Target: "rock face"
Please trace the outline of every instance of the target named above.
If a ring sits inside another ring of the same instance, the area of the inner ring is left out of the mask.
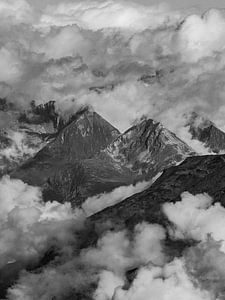
[[[187,156],[194,155],[194,150],[182,141],[174,134],[165,128],[161,123],[149,119],[143,121],[127,130],[126,132],[118,137],[101,153],[101,157],[106,160],[113,160],[118,166],[122,166],[146,178],[152,178],[169,166],[174,165],[184,160]]]
[[[204,144],[211,152],[218,153],[221,151],[225,151],[225,134],[222,130],[218,129],[214,123],[207,119],[201,116],[196,113],[192,113],[188,120],[187,125],[191,134],[193,138],[198,140]]]
[[[225,173],[225,155],[197,156],[187,158],[184,162],[177,166],[173,166],[166,170],[162,175],[151,187],[140,193],[132,196],[112,207],[107,208],[90,218],[90,221],[94,223],[99,229],[100,224],[108,222],[109,223],[116,227],[132,227],[143,221],[165,225],[167,221],[162,213],[161,208],[162,204],[166,202],[175,202],[180,200],[181,193],[187,191],[193,194],[203,193],[207,193],[212,196],[215,202],[220,202],[225,208],[225,183],[224,179]]]

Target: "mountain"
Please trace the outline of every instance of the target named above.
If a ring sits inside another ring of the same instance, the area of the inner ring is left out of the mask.
[[[11,174],[15,177],[21,179],[29,184],[43,186],[44,190],[45,199],[56,199],[59,201],[76,201],[72,199],[77,198],[76,204],[82,202],[86,197],[100,193],[110,191],[115,188],[124,185],[128,185],[139,181],[152,179],[165,169],[182,161],[188,156],[195,154],[192,149],[159,123],[152,120],[144,120],[132,127],[122,134],[96,113],[87,109],[80,112],[75,116],[69,124],[62,129],[53,141],[48,144],[32,158]],[[85,179],[79,186],[76,193],[70,193],[69,197],[63,185],[67,186],[67,190],[72,188],[70,184],[81,181],[75,175],[80,172]]]
[[[46,184],[47,194],[49,197],[49,185],[59,185],[67,176],[67,186],[75,179],[74,169],[76,171],[77,166],[81,165],[79,171],[85,172],[85,183],[82,189],[82,198],[90,194],[94,194],[110,190],[118,186],[132,183],[133,179],[131,172],[124,168],[118,169],[109,162],[104,162],[97,157],[98,153],[105,148],[119,135],[119,131],[105,120],[99,115],[89,109],[83,109],[73,116],[68,124],[58,133],[54,139],[50,142],[33,157],[26,162],[14,172],[12,174],[13,177],[19,178],[32,185],[42,186]]]
[[[209,149],[209,152],[220,153],[218,152],[225,151],[225,132],[224,132],[218,128],[217,128],[215,124],[206,118],[194,112],[189,116],[188,115],[188,120],[186,126],[188,127],[193,139],[197,140],[203,143],[205,147]]]
[[[173,133],[165,128],[162,124],[151,119],[145,119],[129,129],[124,133],[118,136],[106,149],[101,152],[101,158],[105,160],[110,160],[119,166],[122,166],[146,178],[152,178],[170,166],[178,163],[188,156],[195,154],[192,148],[182,141]]]
[[[101,150],[105,148],[119,133],[119,131],[95,112],[91,111],[87,108],[80,111],[72,117],[70,123],[62,129],[56,137],[54,141],[46,146],[42,151],[47,155],[53,155],[55,159],[66,159],[67,161],[71,161],[75,159],[84,159],[91,158]]]
[[[97,228],[101,228],[101,224],[105,223],[116,224],[117,228],[126,226],[132,228],[138,223],[144,221],[166,225],[168,221],[164,216],[161,210],[162,204],[166,202],[175,202],[180,200],[181,193],[187,191],[193,194],[206,193],[213,197],[214,202],[220,202],[225,208],[225,183],[224,179],[225,175],[225,155],[210,155],[208,156],[195,156],[187,158],[184,162],[177,166],[173,166],[164,171],[162,175],[156,180],[151,187],[142,192],[128,198],[118,204],[108,208],[90,217],[91,226],[95,225]]]

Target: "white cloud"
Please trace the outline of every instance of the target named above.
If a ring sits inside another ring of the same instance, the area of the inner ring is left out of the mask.
[[[206,194],[192,195],[186,192],[181,195],[182,201],[174,203],[168,203],[164,204],[163,209],[164,212],[173,225],[171,229],[171,235],[175,237],[180,239],[184,238],[190,239],[194,239],[198,241],[205,241],[210,233],[216,241],[222,241],[222,249],[225,253],[225,234],[224,230],[225,222],[225,210],[223,206],[219,203],[212,204],[213,201],[211,197]]]
[[[22,63],[18,57],[17,51],[15,51],[12,49],[8,49],[4,47],[0,47],[0,71],[1,69],[0,76],[0,81],[9,83],[15,83],[15,81],[19,79],[22,74]]]
[[[47,12],[43,15],[40,21],[40,25],[50,26],[54,25],[61,26],[76,24],[87,29],[96,30],[107,28],[119,28],[135,30],[142,30],[149,27],[154,29],[161,25],[176,23],[180,18],[179,14],[168,11],[166,6],[160,5],[148,7],[130,2],[110,1],[99,2],[95,1],[85,1],[87,2],[69,3],[62,3],[56,6],[52,5],[47,8]]]
[[[150,185],[150,182],[140,182],[135,185],[125,186],[120,187],[113,190],[113,192],[100,194],[96,196],[90,197],[82,204],[82,208],[87,216],[89,216],[98,212],[106,208],[107,207],[112,206],[118,203],[132,195],[136,193],[138,193],[142,191]]]
[[[78,55],[82,55],[83,51],[87,51],[91,46],[89,42],[82,34],[78,27],[74,25],[75,26],[69,26],[58,29],[55,33],[49,34],[45,40],[46,40],[44,45],[42,49],[41,50],[49,59],[54,58],[52,59],[57,59],[70,56],[71,57],[75,57]]]
[[[70,242],[74,242],[75,236],[73,236],[71,228],[76,225],[81,228],[83,219],[82,212],[77,211],[73,212],[69,203],[64,204],[60,204],[56,202],[51,202],[43,203],[41,197],[41,189],[37,187],[33,187],[26,184],[19,180],[10,179],[7,175],[0,180],[0,239],[0,265],[1,267],[11,261],[17,261],[25,264],[31,260],[36,260],[52,245],[63,248],[67,246]]]
[[[115,290],[124,285],[124,279],[117,276],[113,273],[109,271],[105,270],[101,272],[101,273],[99,276],[99,281],[98,286],[94,294],[94,299],[97,300],[103,300],[112,299],[113,296],[115,292]]]
[[[176,259],[169,264],[168,264],[163,267],[144,267],[139,270],[138,274],[129,290],[128,291],[120,289],[116,290],[115,294],[113,299],[118,300],[147,300],[171,300],[175,299],[186,300],[212,300],[211,295],[194,286],[194,285],[186,273],[184,263],[181,259]]]
[[[184,61],[196,61],[207,56],[212,56],[216,54],[216,52],[224,50],[225,42],[224,36],[225,30],[225,19],[224,15],[222,11],[214,10],[210,10],[201,17],[197,15],[193,15],[186,18],[179,31],[178,36],[178,40],[181,48],[180,49],[181,54]]]
[[[187,17],[180,27],[176,27],[183,18],[182,14],[172,12],[164,6],[145,6],[138,4],[117,1],[97,2],[88,1],[80,2],[51,3],[47,9],[38,11],[24,1],[17,1],[16,9],[12,5],[12,1],[3,1],[0,6],[5,15],[10,14],[16,10],[21,12],[21,16],[28,15],[27,10],[31,9],[29,21],[31,25],[21,24],[23,17],[19,22],[15,22],[9,18],[4,19],[4,26],[0,27],[0,34],[1,38],[0,49],[1,56],[0,61],[0,92],[11,100],[24,105],[32,99],[36,99],[39,104],[52,99],[56,100],[61,111],[75,112],[80,105],[87,103],[93,106],[97,111],[122,130],[127,129],[135,119],[145,114],[162,122],[181,137],[185,133],[188,142],[194,144],[183,127],[183,120],[178,120],[177,116],[194,110],[202,111],[216,122],[221,128],[225,128],[223,114],[225,108],[223,99],[225,93],[223,84],[225,60],[223,45],[224,17],[222,12],[214,10],[210,11],[202,17],[197,15]],[[136,81],[143,75],[149,74],[150,70],[159,71],[160,79],[155,78],[155,83],[148,85]],[[116,86],[99,94],[88,91],[91,86],[108,86]],[[206,150],[198,144],[195,149]],[[70,99],[76,99],[71,104]],[[112,28],[108,28],[109,23]]]
[[[21,23],[26,23],[32,20],[32,13],[33,15],[32,7],[24,0],[16,0],[18,1],[10,0],[1,0],[0,7],[0,11],[1,21],[4,26],[4,20],[6,23],[11,22],[14,24]]]
[[[104,269],[111,271],[120,276],[122,276],[126,270],[128,270],[141,264],[145,264],[149,262],[159,265],[164,262],[164,255],[162,249],[162,243],[165,238],[165,234],[164,230],[161,226],[149,224],[143,222],[135,227],[134,232],[133,240],[130,240],[128,233],[126,230],[118,232],[107,232],[102,238],[98,240],[97,247],[85,250],[82,254],[82,259],[87,265],[98,266]]]

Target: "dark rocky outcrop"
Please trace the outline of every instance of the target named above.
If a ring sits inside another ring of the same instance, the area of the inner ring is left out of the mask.
[[[166,225],[168,221],[164,216],[161,209],[163,203],[168,202],[175,202],[180,200],[180,196],[183,192],[187,191],[193,194],[206,193],[213,197],[214,202],[218,202],[225,207],[225,155],[211,155],[207,156],[197,156],[187,158],[184,162],[177,166],[173,166],[164,171],[162,175],[151,187],[140,193],[132,196],[126,199],[120,203],[112,207],[107,208],[97,214],[90,217],[90,221],[94,223],[98,228],[104,223],[112,224],[113,227],[132,227],[136,224],[144,221]]]

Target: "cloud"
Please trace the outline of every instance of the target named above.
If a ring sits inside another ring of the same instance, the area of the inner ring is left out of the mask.
[[[24,23],[28,22],[32,20],[32,13],[33,15],[32,7],[24,0],[12,1],[14,0],[2,0],[0,4],[0,9],[1,21],[2,23],[7,22],[6,23],[10,22],[14,24],[19,23]]]
[[[90,43],[89,42],[82,34],[81,30],[75,25],[73,26],[68,26],[60,28],[54,32],[54,31],[45,38],[45,42],[42,49],[41,48],[41,52],[45,53],[46,57],[52,59],[57,59],[65,57],[75,57],[80,54],[84,52],[91,47]]]
[[[186,249],[183,257],[187,274],[196,285],[203,290],[207,290],[211,295],[211,299],[222,299],[224,296],[224,283],[225,251],[225,245],[224,216],[225,210],[220,203],[213,203],[213,199],[206,194],[192,195],[186,192],[181,195],[182,200],[180,202],[163,204],[163,210],[171,223],[169,230],[170,236],[174,239],[178,239],[193,240],[197,241],[196,245]]]
[[[225,109],[224,102],[224,68],[225,64],[223,44],[224,18],[223,11],[211,10],[202,16],[192,15],[185,18],[181,13],[173,12],[163,5],[151,6],[117,1],[97,2],[89,1],[83,2],[47,3],[47,8],[38,10],[29,3],[18,1],[16,9],[21,13],[20,21],[16,22],[9,18],[4,19],[4,25],[0,29],[1,42],[0,47],[1,56],[0,61],[0,94],[24,108],[34,98],[39,104],[52,99],[56,100],[59,109],[62,113],[75,112],[81,105],[89,104],[122,131],[127,129],[135,120],[145,115],[160,121],[180,137],[184,136],[188,143],[202,153],[207,150],[200,144],[193,141],[184,125],[185,121],[184,114],[192,111],[203,112],[221,128],[225,128],[223,113]],[[11,1],[2,1],[2,8],[9,16],[14,10]],[[148,84],[140,80],[143,76],[155,76],[152,82]],[[23,18],[28,9],[30,18],[24,23]],[[101,87],[101,93],[96,93],[92,87]]]
[[[207,240],[201,243],[194,247],[192,247],[186,251],[185,256],[185,261],[186,269],[189,275],[192,279],[197,284],[203,289],[208,290],[216,298],[220,299],[224,298],[224,280],[225,274],[224,270],[225,262],[225,254],[221,250],[221,242],[217,242],[210,236],[208,236]]]
[[[17,299],[50,299],[53,297],[64,299],[67,297],[73,297],[85,295],[92,296],[96,299],[110,299],[118,287],[125,285],[125,272],[131,268],[143,264],[147,261],[149,262],[163,264],[164,260],[164,255],[162,252],[162,244],[165,237],[165,233],[162,227],[158,225],[151,225],[146,223],[142,223],[137,226],[133,235],[131,235],[127,232],[123,231],[117,232],[108,232],[99,240],[97,246],[78,252],[68,251],[49,264],[40,269],[39,272],[23,272],[15,285],[8,290],[8,299],[12,300]]]
[[[39,150],[40,150],[41,141],[40,140],[39,145],[34,145],[34,147],[28,144],[27,137],[25,133],[24,132],[9,130],[7,133],[6,137],[9,141],[9,145],[0,150],[0,159],[4,160],[5,158],[9,161],[19,162],[34,155]]]
[[[92,270],[79,265],[76,260],[69,260],[63,263],[61,260],[61,264],[52,264],[52,266],[47,267],[38,272],[28,273],[30,272],[23,272],[20,277],[18,283],[8,290],[7,299],[13,300],[17,300],[28,299],[26,300],[50,299],[54,298],[59,299],[82,297],[82,293],[85,295],[91,296],[92,290],[88,285],[95,283],[96,279],[95,280],[96,275],[92,271]],[[90,291],[87,289],[90,288]]]
[[[179,13],[173,13],[167,10],[167,7],[163,5],[152,6],[148,7],[130,2],[112,1],[99,2],[95,1],[88,1],[80,3],[62,3],[58,5],[50,5],[43,16],[42,16],[39,24],[47,26],[62,26],[76,24],[81,27],[93,30],[98,30],[108,28],[119,28],[131,30],[142,30],[150,27],[153,29],[165,24],[173,24],[177,22],[180,17]]]
[[[16,50],[14,53],[13,49],[8,49],[4,47],[1,47],[0,52],[0,58],[1,56],[0,63],[1,72],[0,75],[0,81],[9,83],[14,83],[22,74],[21,67],[22,69],[22,64],[17,55]]]
[[[4,82],[0,82],[0,97],[4,99],[5,97],[6,99],[9,94],[10,94],[11,90],[11,86],[7,84]]]
[[[185,271],[185,267],[184,262],[180,259],[176,259],[169,264],[168,264],[163,267],[144,267],[139,270],[138,274],[129,290],[128,291],[120,289],[116,289],[113,299],[116,300],[123,300],[127,299],[134,300],[143,300],[150,299],[148,300],[159,299],[157,300],[165,299],[170,300],[174,299],[191,300],[208,300],[212,299],[209,293],[203,291],[194,285],[188,276]]]
[[[225,247],[224,240],[225,242],[224,222],[225,210],[220,203],[216,203],[212,204],[213,200],[206,194],[200,194],[194,196],[186,192],[181,195],[182,200],[173,204],[171,203],[164,204],[163,209],[164,212],[173,225],[171,229],[171,235],[176,238],[183,239],[193,239],[199,241],[205,241],[210,233],[216,241],[222,241],[222,250],[225,251]]]
[[[225,21],[224,12],[213,9],[204,14],[202,17],[197,15],[193,15],[186,18],[179,31],[178,35],[178,39],[180,47],[180,52],[182,53],[182,57],[184,61],[196,62],[198,60],[208,56],[214,56],[218,52],[224,50],[225,42],[224,36],[225,30]]]
[[[97,300],[101,300],[112,299],[113,296],[115,292],[115,290],[119,289],[119,287],[123,287],[124,283],[124,279],[117,276],[112,272],[105,270],[101,272],[101,273],[99,276],[99,281],[98,286],[94,294],[94,299]]]
[[[162,243],[165,238],[165,234],[164,230],[161,226],[144,223],[141,223],[135,227],[133,239],[131,241],[129,238],[128,232],[124,231],[106,233],[102,238],[98,240],[97,247],[89,249],[83,251],[82,256],[82,260],[87,264],[93,266],[97,266],[113,272],[121,277],[127,269],[128,270],[145,263],[150,262],[154,264],[162,264],[164,260],[164,255],[162,249]]]
[[[74,251],[70,248],[59,256],[51,264],[44,266],[37,272],[23,272],[15,285],[8,290],[8,299],[50,299],[54,297],[62,299],[87,295],[97,300],[150,299],[172,299],[177,298],[187,300],[215,300],[218,296],[223,296],[224,258],[223,242],[219,241],[224,238],[223,231],[224,208],[218,204],[212,205],[212,199],[206,194],[194,196],[188,193],[184,193],[180,202],[164,204],[163,210],[171,223],[169,230],[170,238],[183,239],[195,239],[201,243],[187,248],[182,257],[176,258],[168,256],[164,243],[168,237],[166,231],[162,226],[155,224],[141,223],[136,225],[133,231],[124,230],[120,231],[106,231],[98,240],[96,245],[88,248]],[[10,181],[12,191],[17,187],[14,197],[18,199],[24,195],[24,189],[27,189],[27,195],[37,195],[30,202],[29,218],[23,216],[29,212],[22,208],[22,200],[18,201],[20,210],[13,208],[8,215],[8,222],[16,224],[16,227],[25,232],[28,228],[33,231],[31,224],[35,224],[36,230],[32,234],[32,242],[37,238],[45,236],[43,232],[48,235],[48,239],[52,237],[57,238],[57,245],[77,245],[73,237],[71,241],[71,211],[70,207],[56,203],[40,205],[40,190],[26,185],[19,181]],[[133,280],[128,281],[127,272],[133,272]],[[79,212],[77,216],[72,216],[78,223],[79,217]],[[69,227],[65,227],[65,221],[69,221]],[[9,177],[3,179],[8,183]],[[33,200],[37,202],[34,208]],[[43,226],[40,235],[40,226]]]
[[[113,192],[100,194],[96,196],[90,197],[87,199],[85,201],[82,205],[82,209],[84,210],[86,215],[89,216],[94,214],[106,208],[107,207],[112,206],[122,201],[132,195],[138,193],[142,191],[150,185],[150,183],[148,182],[140,182],[135,185],[125,186],[120,187],[113,190]]]
[[[125,288],[124,282],[124,278],[121,274],[116,272],[117,268],[114,262],[112,263],[113,269],[101,274],[98,288],[95,294],[95,299],[100,300],[111,298],[115,300],[132,299],[130,300],[163,299],[172,299],[176,298],[188,300],[194,299],[198,300],[203,299],[222,299],[224,296],[224,234],[223,226],[224,214],[224,208],[218,203],[212,205],[212,198],[205,194],[201,194],[194,196],[186,192],[182,196],[182,202],[168,203],[163,206],[164,212],[172,224],[169,232],[172,238],[181,239],[194,239],[201,242],[185,250],[183,257],[173,259],[168,263],[165,259],[165,252],[163,260],[156,260],[148,259],[144,261],[145,253],[149,255],[154,253],[159,256],[159,248],[156,252],[149,248],[144,246],[146,241],[149,245],[148,240],[153,232],[148,231],[152,225],[147,226],[143,224],[137,225],[135,230],[136,234],[136,239],[139,239],[141,261],[135,265],[138,266],[134,280],[129,288]],[[112,244],[111,252],[116,256],[120,243],[125,241],[125,236],[121,237],[121,242],[116,243],[116,248],[109,240],[101,249],[99,256],[104,257]],[[108,269],[111,265],[103,258],[102,267],[105,261]],[[107,294],[105,288],[109,286],[110,295]],[[161,238],[165,239],[165,232],[163,232]],[[122,263],[126,262],[126,256],[122,259]],[[155,237],[159,238],[159,233],[155,233]],[[137,247],[135,253],[138,254]],[[107,257],[113,257],[108,254]],[[124,257],[124,254],[118,257]],[[113,276],[111,272],[115,272]],[[102,249],[107,249],[106,252]]]
[[[72,231],[72,226],[76,226],[81,229],[83,217],[82,212],[73,212],[69,203],[64,204],[60,204],[56,202],[51,202],[43,203],[41,197],[41,192],[40,188],[30,186],[19,180],[10,179],[7,175],[0,180],[0,236],[0,266],[2,267],[11,261],[24,263],[25,265],[30,261],[39,259],[49,247],[54,246],[61,248],[66,248],[69,243],[73,243],[75,238]]]

